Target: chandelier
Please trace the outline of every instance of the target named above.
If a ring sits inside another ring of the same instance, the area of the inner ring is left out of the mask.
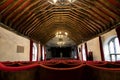
[[[59,38],[58,43],[57,41],[57,45],[61,46],[60,47],[64,45],[65,43],[62,38]]]
[[[59,42],[56,43],[60,46],[60,47],[66,43],[62,41]]]
[[[60,32],[62,31],[56,33],[56,37],[59,38],[67,37],[68,33],[66,32]]]
[[[68,5],[76,1],[77,0],[48,0],[49,3],[56,5]]]
[[[66,32],[60,32],[62,31],[58,32],[55,34],[56,38],[58,38],[57,46],[58,44],[60,47],[64,45],[65,43],[64,39],[68,36],[68,33]]]

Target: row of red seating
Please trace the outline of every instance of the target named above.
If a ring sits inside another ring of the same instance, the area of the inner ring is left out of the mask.
[[[21,61],[13,62],[1,62],[0,65],[0,80],[120,80],[120,64],[115,62],[97,61],[82,61],[84,62],[77,60],[49,60],[49,61],[31,62],[26,61],[22,62]],[[19,66],[10,66],[13,65],[14,64],[19,64]],[[10,64],[12,64],[11,65],[7,65]]]

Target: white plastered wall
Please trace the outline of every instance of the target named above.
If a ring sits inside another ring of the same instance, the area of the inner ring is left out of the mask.
[[[91,51],[93,52],[93,55],[94,61],[101,61],[101,55],[100,48],[99,37],[97,37],[95,38],[90,40],[85,43],[87,43],[88,51],[88,52]],[[108,51],[106,51],[107,47],[106,46],[107,43],[112,37],[117,36],[115,29],[114,29],[110,31],[106,33],[105,33],[102,35],[101,36],[102,41],[103,45],[104,54],[105,54],[108,54]],[[109,61],[109,59],[108,55],[105,56],[105,55],[104,56],[106,61]],[[78,44],[78,48],[82,45],[81,43],[79,46]],[[82,53],[79,52],[80,57],[82,56],[80,54]]]
[[[93,57],[94,61],[101,61],[101,54],[100,50],[99,37],[97,37],[88,41],[87,42],[88,52],[91,51],[93,52]]]
[[[110,61],[108,49],[107,44],[110,39],[115,36],[117,36],[115,29],[112,30],[102,35],[101,36],[103,44],[104,54],[105,59],[106,61]]]
[[[26,38],[20,36],[12,32],[5,29],[0,26],[0,61],[29,61],[29,55],[30,51],[29,53],[30,49],[30,40]],[[24,52],[20,53],[17,53],[17,46],[23,46],[24,48]]]

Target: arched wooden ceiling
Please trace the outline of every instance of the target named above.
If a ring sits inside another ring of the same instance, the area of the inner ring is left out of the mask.
[[[68,32],[69,35],[68,36],[78,44],[82,42],[90,39],[98,35],[115,27],[117,26],[114,26],[120,23],[120,1],[118,0],[77,0],[69,5],[65,6],[58,6],[50,4],[47,0],[0,0],[0,22],[4,24],[18,32],[28,37],[37,41],[39,41],[44,44],[54,37],[56,32],[62,30]]]

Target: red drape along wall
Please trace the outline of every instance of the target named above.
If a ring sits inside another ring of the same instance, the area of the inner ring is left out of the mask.
[[[120,44],[120,25],[118,25],[118,27],[116,29],[117,34],[119,41]]]
[[[46,48],[47,47],[43,46],[43,52],[44,50],[43,56],[44,54],[44,60],[46,60]]]
[[[88,57],[88,52],[87,43],[83,44],[85,45],[85,49],[86,55],[86,60],[88,60],[87,55]]]
[[[33,47],[33,42],[34,41],[30,40],[30,61],[32,61],[32,57]]]
[[[81,50],[80,48],[81,54],[81,59],[83,62],[83,45],[81,45]]]
[[[40,55],[40,44],[37,44],[37,61],[39,61]]]
[[[104,61],[105,59],[104,58],[104,54],[102,41],[101,36],[99,36],[100,49],[101,55],[101,60]]]
[[[40,43],[40,54],[41,54],[40,59],[42,62],[42,56],[43,58],[42,51],[42,45]]]
[[[76,48],[77,58],[79,61],[79,57],[78,48],[76,45]]]

